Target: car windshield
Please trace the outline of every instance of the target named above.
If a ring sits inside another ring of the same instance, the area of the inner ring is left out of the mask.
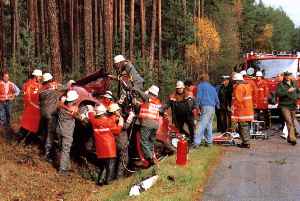
[[[254,67],[257,70],[261,70],[264,74],[265,78],[271,78],[275,77],[279,74],[283,73],[283,72],[287,71],[291,72],[295,77],[297,75],[298,67],[298,59],[268,59],[264,60],[257,60],[250,63],[250,67]]]

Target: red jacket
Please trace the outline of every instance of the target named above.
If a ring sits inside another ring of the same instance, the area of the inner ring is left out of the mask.
[[[93,112],[90,112],[88,115],[93,128],[94,137],[96,149],[96,152],[97,158],[114,158],[117,156],[116,151],[116,147],[115,136],[119,135],[122,129],[122,127],[116,124],[115,119],[114,117],[100,116],[102,117],[96,118]]]
[[[35,79],[29,79],[23,86],[23,91],[24,95],[23,99],[24,103],[24,110],[21,119],[21,127],[33,133],[37,132],[39,128],[40,118],[39,95],[39,91],[41,88],[41,84],[35,81]]]
[[[233,121],[238,122],[248,122],[254,120],[254,114],[253,105],[252,94],[253,94],[251,85],[247,83],[241,83],[234,85],[232,104],[232,115],[231,117]]]
[[[269,88],[267,82],[264,80],[260,80],[256,82],[256,84],[255,93],[253,101],[254,103],[254,108],[257,109],[268,109],[268,104]]]

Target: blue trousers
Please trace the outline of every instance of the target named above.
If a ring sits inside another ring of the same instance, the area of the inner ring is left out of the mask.
[[[4,101],[0,102],[0,122],[1,126],[6,127],[10,127],[10,123],[11,111],[11,102],[9,101]]]
[[[205,137],[206,137],[206,141],[208,144],[212,144],[212,125],[215,112],[215,107],[211,106],[203,106],[201,109],[200,121],[199,122],[200,125],[198,125],[200,129],[199,130],[196,134],[194,138],[194,143],[197,145],[201,144],[202,139]]]

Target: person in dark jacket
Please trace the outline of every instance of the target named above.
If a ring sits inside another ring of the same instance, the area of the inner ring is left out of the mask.
[[[43,137],[45,138],[45,159],[50,162],[52,162],[52,156],[56,130],[56,124],[57,106],[59,97],[58,88],[59,87],[58,83],[54,81],[52,75],[49,73],[44,73],[43,76],[43,82],[42,87],[39,93],[39,97],[41,116],[42,126],[44,133]]]
[[[219,132],[226,132],[229,127],[230,129],[231,125],[231,109],[232,93],[233,89],[232,84],[230,81],[230,76],[222,76],[222,83],[218,91],[218,96],[220,103],[220,108],[216,111],[217,117],[217,127]]]
[[[295,132],[295,128],[294,121],[296,117],[295,116],[295,112],[297,105],[297,100],[299,97],[300,90],[297,86],[297,84],[293,82],[293,78],[292,73],[288,72],[285,72],[284,75],[283,81],[281,82],[277,88],[276,93],[277,96],[279,100],[279,108],[280,108],[288,129],[288,135],[287,142],[293,145],[297,144]]]
[[[171,108],[172,114],[172,121],[179,130],[181,133],[185,133],[189,138],[189,143],[191,144],[193,143],[195,126],[194,123],[194,116],[197,115],[196,112],[197,107],[195,102],[195,98],[192,91],[188,90],[185,89],[185,84],[181,81],[177,81],[176,86],[176,91],[169,96],[169,98],[164,107],[164,110]],[[185,123],[187,124],[189,130],[189,134],[183,128]]]

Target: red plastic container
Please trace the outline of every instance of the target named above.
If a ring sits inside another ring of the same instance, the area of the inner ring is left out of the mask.
[[[182,166],[187,164],[188,147],[188,142],[183,138],[181,138],[178,143],[177,147],[176,164],[178,165],[182,165]]]

